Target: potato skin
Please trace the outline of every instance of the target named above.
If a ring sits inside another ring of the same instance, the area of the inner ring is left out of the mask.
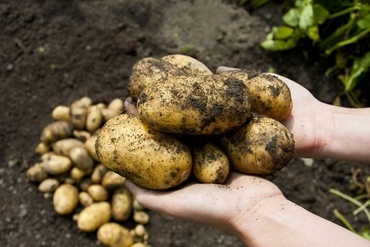
[[[203,76],[199,75],[197,76],[173,76],[164,81],[159,84],[153,84],[145,88],[138,98],[137,107],[140,118],[144,123],[153,128],[164,132],[180,134],[195,135],[211,135],[225,133],[243,124],[250,114],[251,102],[248,89],[242,80],[215,75],[209,75]]]
[[[232,167],[238,171],[246,174],[265,175],[272,174],[280,170],[288,164],[293,157],[294,149],[294,142],[293,135],[280,122],[268,117],[260,115],[253,115],[246,123],[236,131],[222,135],[221,142],[229,159],[231,167]]]
[[[208,183],[221,184],[228,178],[229,172],[229,161],[225,153],[221,149],[211,142],[207,142],[202,145],[194,145],[192,149],[193,159],[193,173],[198,182],[204,183]]]
[[[146,188],[160,190],[174,187],[185,181],[191,173],[192,163],[192,159],[190,151],[186,145],[173,136],[150,128],[143,124],[137,116],[131,116],[127,114],[122,114],[111,119],[103,126],[96,141],[96,152],[99,159],[106,167],[127,178],[139,185]]]
[[[174,65],[185,72],[186,73],[190,75],[211,75],[213,74],[208,67],[196,59],[192,57],[181,54],[174,54],[170,55],[167,55],[160,58],[165,61]]]

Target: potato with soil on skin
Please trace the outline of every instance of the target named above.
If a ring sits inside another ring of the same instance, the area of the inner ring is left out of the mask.
[[[134,201],[133,197],[131,193],[125,185],[123,185],[115,190],[113,193],[111,204],[112,204],[112,215],[114,220],[119,221],[124,221],[128,219],[131,215],[133,210],[133,201]]]
[[[111,207],[109,203],[107,202],[95,202],[90,205],[86,207],[82,210],[78,216],[77,221],[77,225],[80,230],[86,232],[91,232],[96,230],[101,226],[106,223],[110,221],[111,217]]]
[[[186,75],[186,73],[172,64],[157,58],[148,57],[140,60],[133,66],[131,75],[128,82],[128,90],[131,97],[136,101],[139,95],[146,87],[150,85],[154,82],[163,81],[167,80],[169,76],[170,77],[174,75]]]
[[[111,222],[110,223],[106,223],[101,226],[98,230],[97,233],[97,238],[104,246],[111,247],[129,247],[133,245],[134,243],[134,237],[132,236],[127,228],[117,223]]]
[[[173,76],[162,82],[153,84],[145,88],[138,97],[137,108],[141,120],[149,126],[160,131],[171,133],[193,135],[210,135],[226,133],[237,127],[241,126],[250,115],[251,103],[248,89],[243,81],[235,78],[215,75],[201,76]]]
[[[175,54],[171,55],[168,55],[161,57],[162,60],[172,64],[182,70],[186,73],[190,75],[211,75],[213,74],[208,67],[196,59],[192,57],[180,54]]]
[[[143,124],[137,116],[131,116],[127,114],[123,114],[109,120],[101,129],[96,142],[96,152],[99,159],[106,167],[126,178],[143,187],[151,189],[166,189],[174,187],[185,181],[191,173],[192,163],[192,159],[190,151],[187,146],[174,136],[154,130]]]
[[[228,178],[229,172],[229,161],[225,153],[221,149],[211,142],[207,142],[199,145],[192,145],[193,163],[193,173],[198,182],[204,183],[208,183],[221,184]]]
[[[220,73],[220,75],[237,78],[244,81],[250,92],[251,100],[251,111],[280,121],[286,118],[291,112],[293,104],[289,87],[281,80],[277,77],[272,75],[267,74],[259,73],[255,71],[237,70],[230,70]]]
[[[53,202],[54,208],[57,213],[61,215],[66,215],[72,213],[74,210],[78,205],[79,201],[77,188],[72,185],[68,184],[62,184],[56,189],[54,194],[53,197]]]
[[[41,142],[49,143],[54,142],[58,140],[66,138],[72,135],[73,127],[69,122],[61,121],[55,121],[45,126],[41,134],[40,138]]]
[[[242,173],[248,174],[263,175],[272,174],[280,170],[288,164],[293,157],[294,149],[294,142],[293,135],[280,122],[268,117],[260,115],[253,115],[243,126],[236,130],[226,134],[221,137],[221,144],[224,148],[230,162],[230,166]]]

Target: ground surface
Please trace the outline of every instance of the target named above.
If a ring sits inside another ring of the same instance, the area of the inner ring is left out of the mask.
[[[287,53],[283,56],[267,54],[258,45],[279,18],[277,9],[272,8],[251,14],[242,8],[221,0],[209,1],[147,1],[143,0],[65,1],[26,0],[0,2],[0,79],[0,245],[21,247],[46,246],[99,246],[94,234],[80,233],[70,217],[59,217],[53,211],[51,202],[37,191],[37,187],[28,183],[25,176],[25,170],[39,159],[34,150],[43,127],[51,121],[50,113],[54,107],[61,104],[67,105],[84,96],[88,96],[97,102],[107,102],[116,97],[125,97],[127,80],[133,64],[143,57],[185,52],[197,58],[214,70],[217,66],[222,65],[267,71],[271,66],[280,73],[300,82],[322,101],[331,103],[337,93],[341,90],[337,81],[323,76],[323,72],[315,69],[302,52]],[[328,192],[329,188],[335,188],[347,193],[352,170],[362,165],[330,160],[315,160],[311,166],[306,166],[302,160],[296,159],[285,169],[272,178],[288,198],[311,211],[339,224],[331,212],[336,207],[348,216],[353,208]],[[182,222],[151,211],[151,221],[148,227],[152,246],[170,247],[195,246],[244,246],[237,238],[205,226]],[[362,225],[360,217],[354,226]]]

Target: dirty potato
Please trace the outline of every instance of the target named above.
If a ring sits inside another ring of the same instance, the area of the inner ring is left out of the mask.
[[[104,246],[111,247],[131,247],[134,243],[134,237],[131,235],[129,230],[125,227],[117,223],[113,222],[103,224],[98,230],[97,233],[97,238]]]
[[[77,221],[77,225],[80,230],[86,232],[91,232],[96,230],[101,226],[106,223],[110,221],[111,217],[111,207],[109,203],[107,202],[94,202],[83,209],[78,216]]]
[[[211,75],[213,74],[208,67],[196,59],[192,57],[180,54],[174,54],[172,55],[167,55],[162,57],[161,59],[165,61],[174,65],[185,72],[186,73],[190,75]]]
[[[99,159],[105,166],[119,174],[131,180],[135,183],[143,187],[153,189],[165,189],[177,186],[186,180],[191,173],[192,161],[191,153],[186,145],[173,136],[168,134],[157,131],[144,125],[137,116],[131,116],[127,114],[123,114],[109,120],[102,128],[96,141],[96,152]]]
[[[229,161],[225,153],[221,149],[211,142],[209,142],[199,145],[193,145],[192,151],[193,157],[193,173],[195,177],[199,182],[204,183],[211,183],[220,184],[224,182],[227,178],[229,173]]]
[[[288,164],[293,157],[294,149],[294,142],[293,135],[279,122],[266,116],[258,115],[253,115],[245,124],[237,130],[226,134],[221,137],[221,142],[229,159],[231,166],[240,172],[247,174],[265,175],[274,173],[280,170]]]
[[[166,81],[148,86],[139,96],[137,104],[138,112],[142,121],[149,126],[160,131],[179,134],[198,135],[211,135],[225,133],[243,124],[250,114],[251,102],[248,89],[242,81],[236,78],[213,75],[211,76],[175,76],[169,77]]]
[[[53,202],[54,208],[57,213],[61,215],[66,215],[72,213],[74,210],[78,205],[79,201],[78,196],[78,192],[77,188],[72,185],[68,184],[62,184],[56,189],[54,194],[53,197]]]

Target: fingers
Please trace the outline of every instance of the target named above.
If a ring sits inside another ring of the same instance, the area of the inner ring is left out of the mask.
[[[131,115],[136,115],[134,116],[138,115],[138,113],[135,105],[131,97],[127,97],[124,103],[124,104],[126,112]]]

